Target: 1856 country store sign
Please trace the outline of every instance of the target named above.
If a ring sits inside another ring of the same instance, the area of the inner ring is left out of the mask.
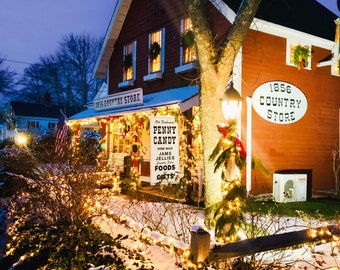
[[[280,81],[270,81],[272,82],[267,82],[259,86],[254,92],[252,98],[252,102],[254,110],[263,118],[268,121],[273,123],[282,124],[290,124],[295,122],[299,120],[303,117],[306,112],[307,108],[307,100],[305,96],[301,90],[295,86],[289,83]]]
[[[175,119],[175,117],[169,116],[158,116],[156,117],[150,117],[150,142],[151,158],[150,163],[151,185],[155,184],[160,181],[165,180],[165,182],[176,182],[176,177],[179,171],[179,137],[178,124]]]
[[[96,99],[93,102],[95,111],[102,111],[111,109],[115,109],[125,107],[141,105],[143,104],[143,92],[142,88],[137,88],[132,90],[114,94],[110,95],[107,96],[102,98]]]

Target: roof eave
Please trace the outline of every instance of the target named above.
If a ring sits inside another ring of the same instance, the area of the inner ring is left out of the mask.
[[[132,0],[119,0],[117,3],[108,28],[105,36],[103,44],[95,65],[94,69],[94,73],[95,77],[100,78],[106,78],[107,72],[107,66],[108,68],[110,58],[114,50],[115,44],[118,38],[124,22]]]

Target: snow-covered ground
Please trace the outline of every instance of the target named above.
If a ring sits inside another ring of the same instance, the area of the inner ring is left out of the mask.
[[[137,262],[135,258],[130,258],[127,254],[124,259],[128,269],[137,269],[143,264],[146,268],[143,269],[167,270],[184,269],[188,266],[184,261],[186,257],[186,251],[190,246],[190,230],[192,225],[196,225],[205,229],[203,221],[204,216],[202,211],[182,204],[166,203],[160,203],[136,201],[120,196],[112,196],[105,202],[105,206],[107,215],[97,218],[96,221],[104,231],[115,237],[120,234],[127,236],[122,242],[125,247],[135,253],[141,254],[146,260]],[[284,251],[267,252],[262,254],[257,254],[257,261],[265,263],[275,260],[280,260],[285,267],[280,269],[340,269],[340,240],[318,245],[303,245],[298,249],[288,249]],[[302,218],[292,218],[288,217],[276,219],[268,216],[259,218],[257,221],[265,225],[268,230],[277,233],[281,233],[326,225],[334,224],[336,221],[330,221],[310,220]],[[214,233],[210,230],[212,245],[214,245]],[[95,267],[91,269],[99,269],[101,268]]]
[[[169,270],[188,269],[187,252],[190,246],[190,231],[193,227],[200,227],[205,229],[203,211],[183,204],[159,202],[148,202],[132,200],[127,197],[113,195],[97,207],[104,207],[106,214],[96,218],[95,220],[105,232],[109,233],[114,237],[120,236],[120,241],[124,248],[117,250],[125,265],[129,270],[140,269]],[[296,249],[288,249],[284,251],[276,251],[256,254],[256,262],[265,264],[274,261],[280,261],[283,269],[340,269],[340,240],[318,245],[305,244]],[[335,221],[311,220],[306,217],[298,218],[284,217],[278,218],[270,216],[258,218],[256,222],[263,224],[263,228],[272,233],[280,233],[335,224]],[[105,266],[94,266],[89,270],[104,270]],[[213,231],[209,231],[211,238],[211,246],[215,245]],[[0,219],[5,219],[6,215],[5,211],[0,211]]]

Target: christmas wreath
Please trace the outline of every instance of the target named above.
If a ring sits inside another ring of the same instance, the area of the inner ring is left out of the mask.
[[[189,30],[185,32],[182,35],[181,39],[181,43],[184,48],[192,48],[194,45],[194,34],[192,30]]]
[[[309,47],[299,45],[294,48],[293,57],[293,62],[296,67],[300,70],[308,66],[308,60],[311,55]]]
[[[161,49],[161,48],[158,42],[154,42],[150,45],[149,52],[149,56],[153,59],[157,58],[160,53]]]
[[[125,55],[123,63],[123,65],[126,70],[132,66],[133,62],[133,60],[132,53],[128,53],[130,54]]]

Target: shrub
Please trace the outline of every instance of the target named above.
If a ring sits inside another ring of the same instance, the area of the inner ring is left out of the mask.
[[[87,269],[90,265],[122,265],[122,260],[114,253],[114,248],[120,245],[119,241],[115,241],[108,235],[101,232],[99,228],[92,224],[92,217],[101,215],[101,209],[96,207],[96,203],[105,198],[108,194],[99,190],[92,173],[96,168],[82,163],[82,159],[75,158],[67,159],[65,163],[42,164],[28,149],[6,149],[1,152],[1,166],[2,176],[10,178],[8,183],[14,183],[13,179],[21,180],[21,184],[11,191],[11,196],[8,200],[9,234],[3,259],[0,263],[0,269]],[[101,252],[104,247],[108,252]]]

